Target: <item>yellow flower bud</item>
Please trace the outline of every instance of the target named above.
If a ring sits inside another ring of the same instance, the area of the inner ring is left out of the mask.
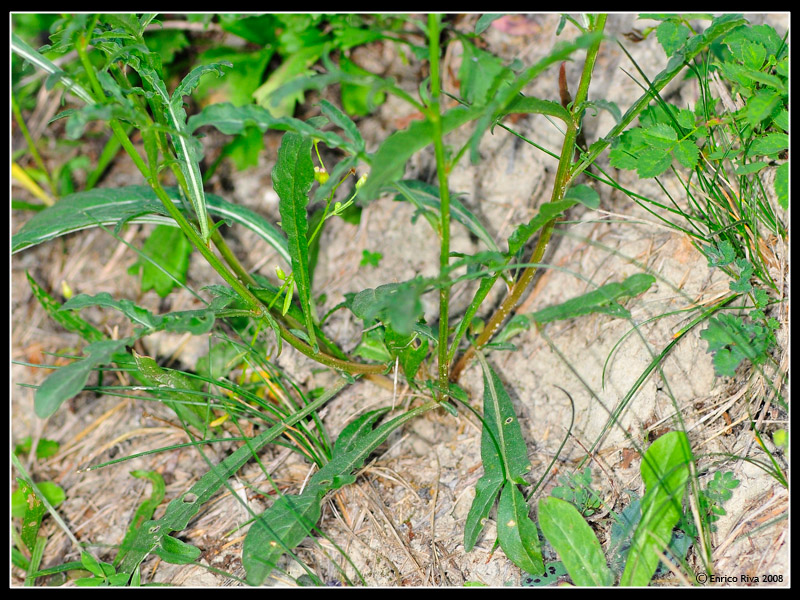
[[[325,169],[315,166],[314,169],[314,177],[317,182],[321,185],[325,184],[329,180],[329,175]]]
[[[366,183],[368,177],[368,173],[364,173],[358,180],[355,185],[355,189],[358,190]]]

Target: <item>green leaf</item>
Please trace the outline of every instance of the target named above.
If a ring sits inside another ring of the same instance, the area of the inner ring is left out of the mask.
[[[675,23],[671,21],[664,21],[657,27],[656,31],[657,39],[665,51],[666,56],[670,56],[684,44],[690,33],[689,27],[681,23]]]
[[[136,510],[114,560],[113,565],[117,566],[131,548],[137,532],[143,522],[152,518],[154,512],[164,499],[165,491],[165,483],[163,478],[157,471],[132,471],[131,475],[138,478],[146,478],[150,480],[152,484],[152,491],[151,496],[143,501]]]
[[[198,548],[171,536],[165,536],[161,539],[161,543],[155,550],[155,554],[167,563],[174,564],[191,564],[198,560],[202,551]]]
[[[590,186],[584,184],[581,184],[570,187],[565,193],[562,200],[573,200],[593,210],[597,209],[599,206],[599,194]]]
[[[366,200],[374,199],[383,187],[401,178],[407,161],[416,152],[433,143],[433,126],[429,120],[414,120],[406,130],[397,131],[384,140],[374,156],[369,176],[365,185],[360,191],[360,197]],[[458,106],[442,114],[442,133],[446,134],[458,128],[464,124],[476,118],[481,112],[481,108],[466,108]]]
[[[544,574],[544,565],[536,526],[528,515],[529,507],[519,489],[512,482],[506,482],[501,493],[497,515],[497,534],[500,545],[507,557],[519,567],[528,573],[535,575]]]
[[[322,98],[320,105],[322,113],[329,118],[332,122],[343,130],[353,143],[353,148],[359,153],[364,152],[366,147],[364,141],[358,128],[351,118],[328,101]]]
[[[313,315],[311,303],[311,288],[308,261],[308,216],[306,208],[308,201],[308,193],[314,180],[313,162],[311,156],[312,141],[298,133],[287,132],[283,137],[276,164],[272,172],[273,187],[280,198],[281,229],[286,233],[294,278],[305,319],[306,328],[313,348],[317,352]]]
[[[533,468],[528,458],[527,447],[523,438],[520,425],[510,398],[498,376],[486,361],[481,361],[484,372],[484,390],[482,448],[482,458],[485,443],[487,447],[487,454],[498,453],[503,470],[502,475],[506,481],[521,484],[527,483],[523,476]],[[491,466],[496,460],[488,461],[484,458],[484,468],[487,474],[495,474]]]
[[[513,257],[518,252],[537,231],[543,227],[551,220],[559,216],[565,211],[579,202],[577,198],[565,199],[558,201],[545,203],[540,206],[539,211],[527,224],[523,224],[517,227],[508,239],[509,250],[508,255]]]
[[[337,134],[320,130],[313,125],[304,121],[289,117],[274,117],[265,109],[256,105],[246,105],[237,107],[230,103],[220,103],[207,106],[199,113],[189,118],[188,125],[189,132],[194,132],[202,126],[212,126],[227,135],[240,134],[249,126],[254,126],[263,132],[271,129],[298,133],[315,140],[323,141],[330,148],[343,148],[354,154],[358,153],[357,147],[352,143],[346,141]]]
[[[391,409],[386,407],[368,412],[348,423],[340,433],[335,443],[334,448],[333,456],[340,456],[356,448],[360,439],[364,436],[372,433],[374,424],[385,414]]]
[[[48,376],[36,392],[34,398],[34,406],[36,415],[44,419],[55,413],[62,403],[80,393],[86,384],[92,370],[99,366],[109,363],[113,355],[135,341],[134,336],[117,340],[104,340],[91,343],[83,350],[86,357],[59,368]]]
[[[44,503],[30,484],[21,478],[17,478],[18,488],[11,495],[11,513],[13,517],[22,519],[21,538],[30,551],[34,548],[43,516],[47,513],[47,509]],[[60,486],[48,481],[35,484],[39,491],[53,507],[62,503],[65,498],[65,492]]]
[[[414,331],[414,327],[422,313],[422,304],[420,300],[420,295],[424,288],[424,282],[420,279],[414,279],[406,282],[386,284],[374,289],[363,290],[355,295],[349,307],[355,315],[367,323],[371,323],[375,319],[379,319],[386,325],[402,336],[410,335]]]
[[[346,113],[358,116],[366,116],[385,101],[386,93],[378,91],[369,85],[361,85],[344,79],[340,84],[342,105]],[[339,60],[339,65],[342,72],[353,76],[374,77],[372,73],[362,68],[342,54]]]
[[[747,100],[745,111],[745,118],[748,123],[755,127],[759,126],[761,122],[770,117],[775,113],[777,108],[782,105],[781,100],[781,95],[772,90],[761,90]]]
[[[80,334],[82,338],[90,342],[99,341],[105,339],[103,333],[84,320],[73,311],[61,310],[62,304],[60,303],[37,283],[30,274],[26,270],[26,275],[34,295],[48,314],[53,319],[68,331]]]
[[[146,292],[152,289],[162,298],[166,297],[178,283],[185,285],[192,248],[191,244],[180,229],[163,225],[155,226],[142,249],[142,253],[152,261],[141,258],[128,271],[135,274],[141,270],[142,280],[142,292]]]
[[[187,332],[197,335],[209,332],[213,327],[215,320],[214,310],[208,309],[203,309],[173,312],[162,315],[154,315],[148,310],[139,306],[128,299],[114,300],[108,292],[102,292],[94,296],[82,294],[73,297],[62,306],[62,311],[79,309],[90,306],[102,306],[112,308],[120,311],[134,324],[143,328],[136,331],[139,336],[161,330],[183,333]]]
[[[653,443],[642,458],[641,473],[647,491],[641,501],[642,517],[634,535],[626,566],[620,581],[621,586],[646,586],[654,575],[660,560],[660,555],[667,547],[672,536],[672,529],[679,522],[682,512],[682,502],[689,476],[689,466],[693,459],[686,433],[674,431],[661,436]]]
[[[170,136],[177,155],[180,168],[185,180],[189,196],[204,242],[208,241],[210,235],[205,194],[199,164],[202,154],[201,145],[186,129],[186,115],[183,105],[183,96],[190,94],[203,74],[213,71],[222,74],[221,65],[203,65],[192,70],[170,96],[162,79],[154,70],[147,66],[131,64],[155,92],[154,97],[161,106],[170,128],[175,131]]]
[[[205,78],[198,83],[195,93],[196,98],[206,100],[205,105],[210,101],[216,103],[228,101],[237,106],[252,104],[252,95],[259,86],[267,66],[275,51],[274,47],[268,46],[252,51],[244,51],[240,49],[216,45],[201,53],[197,58],[197,63],[205,66],[217,64],[228,64],[232,67],[221,79],[213,78]]]
[[[484,50],[478,48],[465,39],[462,39],[463,57],[459,73],[461,97],[469,104],[476,106],[484,106],[493,96],[493,91],[497,89],[498,80],[507,79],[513,76],[513,72],[503,65],[503,61],[496,56]]]
[[[697,164],[700,155],[699,150],[695,142],[691,139],[681,140],[674,148],[673,151],[675,157],[681,165],[689,169],[693,169]]]
[[[477,164],[480,159],[479,147],[481,139],[485,132],[507,108],[513,101],[517,100],[518,95],[527,84],[553,64],[566,60],[571,54],[577,50],[588,47],[600,39],[600,34],[594,33],[580,36],[571,43],[558,42],[551,52],[536,63],[521,73],[510,85],[500,88],[495,95],[481,112],[470,140],[470,156],[473,164]]]
[[[524,96],[520,95],[505,108],[501,112],[498,118],[510,114],[528,113],[543,114],[559,118],[567,124],[572,123],[572,117],[569,111],[564,108],[560,103],[541,99],[531,96]],[[602,101],[594,101],[595,105],[603,107],[609,107],[610,112],[614,113],[614,109],[616,109],[616,116],[619,116],[619,110],[614,103],[605,103]]]
[[[310,486],[300,495],[284,495],[279,498],[253,522],[245,538],[242,551],[242,563],[247,573],[247,581],[252,585],[261,585],[277,565],[278,560],[286,551],[294,548],[310,535],[321,515],[321,501],[325,491],[317,486]]]
[[[142,223],[177,224],[170,218],[165,218],[168,213],[152,189],[147,186],[127,186],[118,188],[98,188],[65,196],[52,206],[35,214],[12,238],[12,253],[66,234],[92,227],[114,225],[128,222]],[[219,197],[209,194],[206,197],[208,211],[213,215],[238,223],[253,231],[274,248],[288,263],[290,259],[284,235],[262,216],[242,206],[231,204]],[[169,188],[165,190],[176,206],[182,208],[179,191],[175,188]]]
[[[579,512],[572,504],[558,498],[550,497],[539,500],[539,524],[545,536],[557,552],[575,585],[604,587],[613,584],[613,575],[607,565],[599,542],[592,529]]]
[[[504,481],[501,475],[484,474],[478,481],[475,488],[475,496],[466,519],[464,530],[464,552],[470,552],[474,546],[484,526],[489,513],[494,505]]]
[[[662,150],[652,148],[644,151],[640,154],[636,164],[637,174],[642,178],[649,178],[659,176],[670,167],[672,161],[672,157],[670,153]]]
[[[419,209],[426,208],[439,213],[441,204],[438,187],[418,180],[403,180],[394,182],[392,186],[401,192],[394,197],[395,201],[409,201]],[[481,220],[461,203],[456,197],[451,196],[450,201],[451,216],[476,236],[492,251],[500,252],[492,236],[485,228]]]
[[[205,433],[207,418],[209,414],[206,398],[198,393],[202,388],[202,383],[185,375],[178,371],[162,369],[153,358],[140,355],[134,352],[134,357],[139,373],[139,377],[149,385],[159,388],[158,395],[163,395],[163,402],[173,410],[181,421],[196,428]]]
[[[788,148],[789,138],[788,134],[775,132],[767,134],[754,140],[748,149],[746,154],[748,157],[764,155],[765,156],[774,156]]]
[[[787,162],[779,166],[776,172],[774,183],[774,188],[780,205],[784,210],[788,210],[789,196],[788,183],[789,185],[789,163]]]

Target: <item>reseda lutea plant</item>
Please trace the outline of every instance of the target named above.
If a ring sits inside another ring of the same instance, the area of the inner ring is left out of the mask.
[[[428,61],[429,73],[416,98],[390,80],[347,68],[322,52],[325,73],[301,76],[259,97],[259,104],[213,103],[188,117],[184,104],[204,76],[226,77],[226,63],[205,64],[191,70],[170,93],[159,55],[149,49],[143,34],[157,15],[79,15],[63,20],[55,45],[60,51],[75,50],[82,67],[69,76],[12,32],[12,50],[56,80],[85,105],[62,113],[69,137],[79,139],[90,121],[103,120],[140,172],[146,185],[75,192],[30,219],[12,240],[14,252],[87,227],[102,226],[115,235],[125,223],[158,221],[179,229],[198,254],[221,276],[226,285],[209,285],[205,308],[156,315],[128,300],[112,298],[109,294],[79,295],[48,312],[88,340],[83,357],[52,373],[35,393],[35,413],[46,418],[83,389],[94,369],[113,362],[138,381],[170,391],[163,398],[185,425],[208,437],[212,411],[185,395],[222,385],[256,403],[260,400],[242,385],[211,375],[211,355],[205,379],[190,379],[130,350],[136,340],[161,330],[205,336],[224,322],[245,340],[226,364],[248,364],[259,360],[258,333],[271,330],[279,353],[284,342],[343,377],[316,399],[260,412],[268,426],[168,505],[164,517],[140,523],[117,570],[132,576],[151,552],[168,561],[185,562],[197,553],[169,534],[183,530],[206,501],[261,448],[308,422],[325,431],[315,412],[346,386],[363,377],[385,386],[392,370],[430,399],[380,424],[387,410],[371,411],[348,424],[332,446],[324,437],[297,450],[319,467],[299,494],[283,494],[253,521],[244,542],[242,559],[249,584],[263,584],[284,556],[315,531],[325,495],[355,481],[355,473],[394,430],[425,412],[442,408],[456,414],[458,403],[472,411],[458,377],[474,356],[481,366],[484,383],[481,452],[483,470],[464,529],[464,549],[473,549],[493,508],[497,505],[497,539],[506,556],[533,575],[545,569],[537,529],[521,487],[533,468],[510,395],[484,355],[513,333],[503,328],[535,276],[558,220],[576,204],[598,207],[598,192],[576,179],[648,107],[653,97],[711,43],[745,23],[735,14],[715,19],[704,32],[687,38],[644,94],[630,106],[614,129],[575,158],[584,113],[592,106],[589,92],[598,52],[604,43],[605,15],[586,15],[583,22],[565,19],[579,30],[573,40],[559,43],[531,66],[507,65],[472,42],[498,15],[480,17],[473,37],[453,30],[441,15],[430,14],[424,22],[401,16],[424,36],[427,45],[413,48]],[[413,204],[426,218],[439,242],[438,274],[349,293],[337,308],[351,311],[364,324],[363,340],[353,355],[346,354],[325,332],[313,296],[311,251],[327,218],[342,217],[355,201],[366,203],[387,192]],[[560,122],[564,132],[551,196],[529,222],[517,225],[501,247],[450,189],[449,174],[466,155],[476,164],[483,135],[511,113],[538,113]],[[271,179],[279,198],[280,230],[256,213],[203,190],[201,130],[207,126],[229,135],[243,135],[250,129],[284,131]],[[298,93],[335,84],[368,87],[369,98],[392,93],[424,117],[387,137],[372,154],[351,117],[326,99],[319,102],[321,115],[303,122],[276,109]],[[640,586],[650,580],[677,503],[681,502],[690,455],[686,441],[671,439],[681,458],[642,473],[653,502],[635,535],[645,561],[622,580]],[[642,274],[602,287],[551,310],[520,316],[518,328],[598,312],[616,316],[629,315],[619,301],[647,290],[655,279]],[[279,285],[246,270],[224,241],[223,223],[247,226],[285,258],[292,271],[278,271]],[[522,94],[526,86],[550,67],[566,60],[584,61],[575,97],[557,102]],[[458,106],[445,110],[441,60],[444,44],[459,40],[470,58],[461,64]],[[90,305],[118,310],[134,324],[131,336],[110,340],[74,312]],[[409,157],[432,145],[436,167],[436,185],[402,178]],[[450,246],[452,220],[469,229],[487,248],[473,255],[453,255]],[[491,289],[502,278],[509,292],[482,329],[473,327]],[[452,289],[474,279],[479,284],[463,316],[452,313],[450,303]],[[556,549],[562,546],[549,524],[564,509],[553,498],[541,505],[541,527]],[[466,125],[473,128],[468,141],[458,150],[445,146],[445,135]],[[420,297],[430,292],[438,295],[438,318],[425,320]],[[321,163],[320,144],[344,156],[330,171]],[[599,567],[599,579],[580,578],[563,559],[575,583],[611,584],[611,577]],[[326,205],[313,225],[307,207],[318,200]],[[132,129],[142,135],[143,153],[132,142]],[[360,164],[368,168],[367,178],[351,179]],[[435,366],[436,378],[425,379],[423,365]],[[335,194],[355,183],[342,203]],[[525,247],[535,238],[533,252],[525,257]],[[164,185],[168,173],[175,185]]]

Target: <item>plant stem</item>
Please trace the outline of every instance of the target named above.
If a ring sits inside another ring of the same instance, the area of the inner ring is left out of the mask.
[[[449,191],[440,106],[441,86],[439,65],[440,15],[429,14],[428,21],[429,48],[431,87],[431,100],[429,115],[433,129],[433,137],[440,198],[440,219],[439,223],[440,243],[440,277],[444,277],[449,264],[450,242],[450,214]],[[448,346],[449,322],[449,304],[450,286],[444,286],[440,289],[439,308],[438,360],[439,382],[439,401],[444,401],[447,397],[449,366]]]
[[[577,136],[581,125],[582,106],[587,99],[590,81],[602,38],[600,38],[588,48],[580,83],[572,107],[573,122],[568,123],[562,148],[551,198],[551,202],[557,202],[563,198],[571,179],[571,169]],[[493,336],[515,308],[522,296],[533,280],[538,267],[527,267],[515,283],[497,311],[491,317],[473,346],[468,348],[453,368],[450,379],[456,381],[474,353],[476,347],[480,348],[490,341]],[[555,218],[544,224],[535,248],[527,263],[540,263],[552,234],[556,220]],[[606,14],[598,15],[593,31],[600,32],[605,28]]]

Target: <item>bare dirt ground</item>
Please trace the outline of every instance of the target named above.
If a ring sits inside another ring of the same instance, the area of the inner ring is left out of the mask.
[[[514,339],[518,352],[495,352],[489,357],[514,399],[534,466],[532,482],[543,473],[567,433],[571,415],[564,389],[575,402],[574,428],[541,495],[557,484],[556,475],[574,471],[615,408],[656,354],[685,323],[680,314],[648,321],[652,317],[716,299],[729,284],[686,239],[625,198],[599,186],[601,209],[571,214],[574,223],[562,225],[548,260],[563,269],[546,272],[520,311],[529,312],[587,291],[576,272],[599,284],[649,269],[659,282],[628,305],[640,332],[629,335],[631,323],[599,314],[551,325],[540,335],[532,330]],[[320,529],[326,537],[301,545],[296,556],[330,585],[341,584],[340,569],[357,582],[354,564],[369,586],[461,586],[467,581],[499,586],[524,584],[525,576],[497,549],[492,519],[472,552],[463,552],[463,526],[480,474],[480,425],[464,411],[458,417],[436,412],[417,419],[391,437],[356,480],[324,505]],[[749,428],[755,418],[767,433],[786,425],[788,415],[775,404],[761,375],[741,369],[735,379],[717,377],[697,329],[683,339],[633,397],[590,461],[594,485],[609,509],[618,511],[643,492],[638,457],[624,433],[643,444],[677,425],[679,410],[697,457],[701,485],[710,469],[730,470],[741,481],[711,537],[714,572],[723,576],[778,574],[789,584],[788,491],[748,459],[766,459]],[[52,480],[67,491],[59,512],[78,540],[109,561],[137,506],[149,493],[149,484],[128,474],[133,469],[158,470],[167,482],[165,503],[184,491],[206,471],[207,463],[191,448],[145,456],[96,471],[79,471],[94,463],[188,440],[165,407],[138,399],[82,393],[46,421],[33,416],[33,389],[18,384],[40,384],[49,370],[11,364],[11,440],[50,438],[62,444],[56,457],[24,463],[36,480]],[[100,230],[76,233],[15,255],[11,261],[11,358],[28,363],[59,364],[48,352],[76,354],[83,342],[54,324],[33,297],[25,279],[26,270],[57,296],[64,280],[77,293],[109,292],[159,312],[196,307],[191,295],[176,293],[163,302],[152,292],[140,294],[137,280],[126,272],[136,255]],[[333,219],[324,230],[314,294],[326,293],[328,309],[343,300],[343,293],[437,272],[438,243],[422,218],[412,224],[413,208],[386,197],[365,206],[359,226]],[[451,187],[498,239],[505,239],[516,224],[531,218],[549,197],[556,161],[498,128],[482,140],[480,165],[462,165],[452,174]],[[265,507],[247,488],[265,483],[262,470],[251,464],[230,481],[239,499],[226,492],[213,499],[180,537],[204,550],[198,565],[168,565],[153,557],[144,562],[143,581],[182,586],[225,586],[242,584],[207,567],[245,578],[239,556],[249,514],[241,500],[257,513]],[[258,167],[239,173],[224,165],[206,189],[280,220],[269,176],[281,136],[270,132]],[[519,16],[519,29],[491,27],[485,36],[492,52],[530,64],[553,47],[558,15]],[[355,415],[386,405],[406,406],[415,398],[402,383],[392,392],[364,382],[348,388],[323,410],[326,427],[334,435]],[[622,70],[632,71],[629,61],[611,42],[601,52],[589,96],[616,102],[624,110],[642,92]],[[412,93],[423,76],[418,63],[404,64],[391,46],[378,43],[355,50],[352,58],[368,69],[393,76]],[[391,99],[359,124],[370,150],[414,116],[409,108]],[[247,232],[231,228],[224,233],[245,266],[271,277],[279,260],[271,249]],[[143,352],[191,368],[210,341],[163,335],[146,341]],[[266,451],[261,460],[286,491],[297,491],[308,476],[309,465],[280,449]],[[277,362],[310,390],[331,380],[311,360],[286,347]],[[78,551],[51,519],[44,520],[49,539],[42,565],[48,566],[79,559]],[[515,129],[548,149],[560,148],[560,134],[539,115],[520,118]],[[666,61],[654,37],[628,47],[649,77],[658,72]],[[340,310],[326,331],[348,351],[359,342],[360,324]],[[107,331],[126,336],[130,325],[110,311],[84,311],[82,316]],[[102,183],[103,187],[142,182],[122,155]],[[473,363],[460,379],[474,406],[481,407],[481,369]],[[543,98],[557,99],[557,71],[554,67],[525,91]],[[221,281],[195,256],[187,283],[195,289]],[[435,173],[432,153],[424,151],[410,162],[406,176],[426,178]],[[644,25],[632,15],[611,15],[606,32],[616,36]],[[604,111],[585,123],[589,143],[612,128],[611,116]],[[454,224],[452,250],[472,254],[480,248],[464,229]],[[664,195],[654,184],[618,171],[621,183],[656,198]],[[676,104],[693,102],[692,82],[672,84],[664,93]],[[775,358],[788,371],[788,315],[781,311],[780,349]],[[289,586],[303,571],[297,562],[286,561],[286,572],[269,583]],[[782,34],[788,27],[788,15],[748,15],[752,22],[769,22]],[[680,571],[660,576],[656,585],[694,585],[695,581]],[[384,254],[379,267],[359,266],[364,249]],[[775,245],[782,271],[775,278],[788,283],[787,247]],[[606,511],[590,520],[604,543],[609,527]],[[126,241],[141,245],[148,229],[134,225],[125,232]],[[454,295],[452,309],[457,315],[472,297],[467,289]],[[208,447],[209,459],[220,461],[235,444]],[[457,74],[459,57],[455,44],[443,64]],[[209,133],[206,156],[211,158],[224,136]],[[457,28],[473,30],[477,14],[458,18]],[[437,305],[433,297],[425,299],[425,316],[436,318]],[[11,229],[16,232],[28,216],[15,210]],[[573,90],[581,73],[571,64],[566,71]],[[697,551],[689,552],[689,567],[702,572]],[[11,569],[10,585],[22,585],[21,572]],[[460,130],[449,142],[457,146],[470,132]],[[668,178],[664,184],[681,199],[680,187]],[[788,458],[769,446],[787,473]],[[737,457],[718,466],[718,452]]]

